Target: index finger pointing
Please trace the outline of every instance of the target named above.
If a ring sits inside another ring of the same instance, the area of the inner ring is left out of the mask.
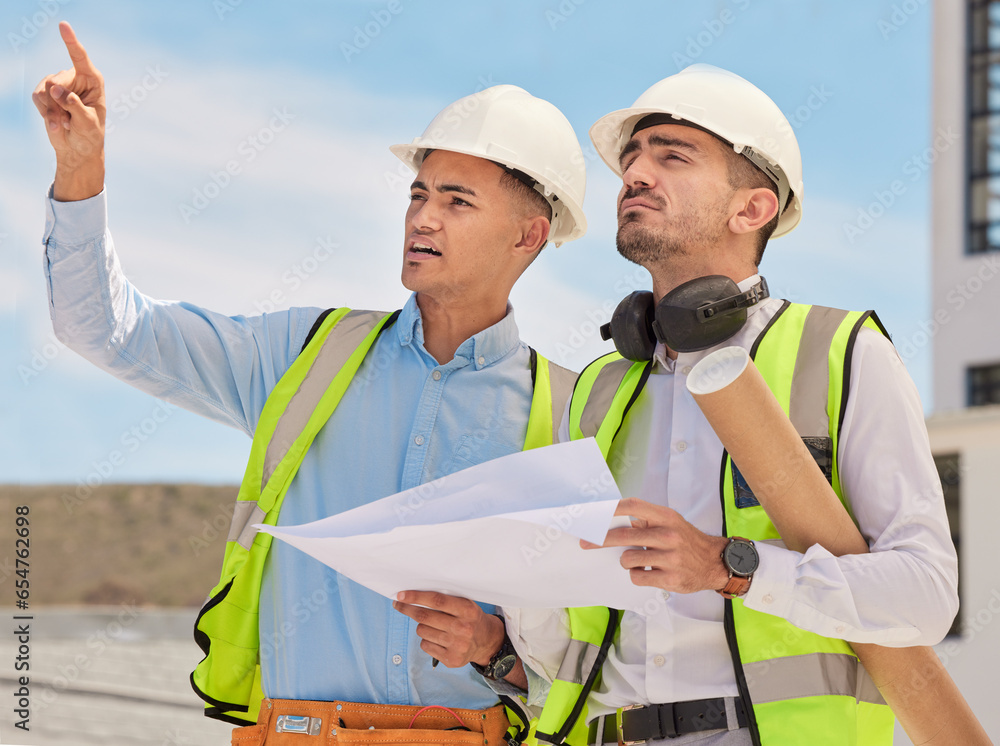
[[[60,34],[66,46],[69,55],[73,63],[74,68],[78,73],[90,75],[96,75],[97,71],[89,58],[86,51],[82,45],[78,40],[70,24],[66,21],[62,21],[59,25]]]

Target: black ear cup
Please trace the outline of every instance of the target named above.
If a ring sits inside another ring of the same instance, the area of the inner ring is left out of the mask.
[[[617,350],[624,358],[639,362],[652,359],[656,344],[652,325],[655,313],[653,295],[650,291],[634,291],[620,302],[613,313],[611,321],[600,328],[603,340],[613,339]]]
[[[738,303],[742,297],[738,285],[726,276],[714,275],[699,278],[683,283],[664,296],[655,310],[653,330],[657,338],[671,349],[682,352],[699,351],[716,345],[736,334],[747,321],[746,305]]]

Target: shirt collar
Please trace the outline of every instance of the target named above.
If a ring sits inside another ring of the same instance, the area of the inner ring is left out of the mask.
[[[520,344],[519,333],[511,304],[508,301],[505,315],[500,321],[465,340],[456,350],[455,357],[471,362],[478,369],[490,366],[508,355]],[[403,346],[415,344],[422,350],[426,352],[423,345],[424,340],[421,315],[416,299],[416,293],[412,293],[395,324],[398,341]]]

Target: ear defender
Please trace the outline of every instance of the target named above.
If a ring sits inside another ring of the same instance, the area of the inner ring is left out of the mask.
[[[635,291],[620,301],[613,314],[610,322],[601,326],[600,331],[603,340],[613,339],[617,350],[624,358],[639,362],[652,359],[657,341],[653,331],[654,311],[653,294],[649,291]]]
[[[613,339],[617,350],[623,357],[638,362],[650,360],[654,353],[657,340],[676,352],[694,352],[718,345],[738,333],[744,326],[748,316],[747,309],[769,296],[766,280],[762,278],[748,290],[741,293],[736,283],[726,276],[712,275],[691,280],[678,286],[664,296],[654,308],[652,292],[636,290],[619,303],[610,322],[601,327],[602,340]]]

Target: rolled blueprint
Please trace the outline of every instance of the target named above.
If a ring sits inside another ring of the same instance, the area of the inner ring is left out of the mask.
[[[746,351],[738,347],[726,347],[707,356],[694,367],[688,378],[687,387],[788,548],[801,552],[818,543],[835,555],[867,553],[869,548]],[[990,739],[931,647],[888,648],[872,644],[850,643],[915,746],[944,746],[948,744],[991,745]]]

